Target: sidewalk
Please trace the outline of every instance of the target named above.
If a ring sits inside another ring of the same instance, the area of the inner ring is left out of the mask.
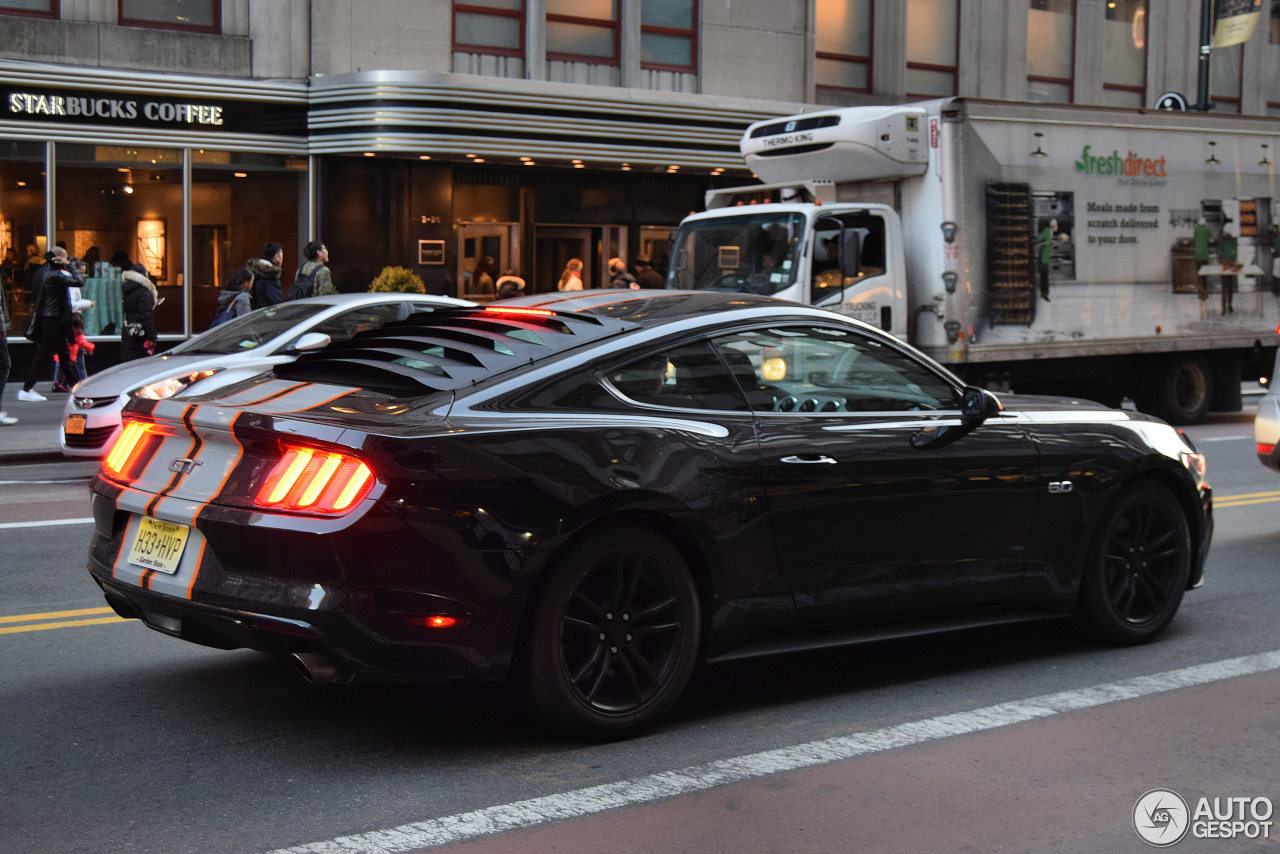
[[[68,460],[59,451],[59,436],[61,417],[67,394],[49,392],[51,383],[38,383],[35,389],[48,398],[43,402],[23,402],[16,398],[22,385],[21,380],[5,384],[0,410],[19,420],[17,424],[6,426],[0,425],[0,465],[9,464]]]

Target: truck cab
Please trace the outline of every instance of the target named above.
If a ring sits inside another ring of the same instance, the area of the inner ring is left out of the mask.
[[[708,210],[685,218],[674,236],[667,286],[680,289],[733,291],[775,296],[840,312],[902,337],[906,337],[906,281],[900,217],[890,206],[881,204],[825,204],[820,189],[812,185],[766,185],[709,192]]]

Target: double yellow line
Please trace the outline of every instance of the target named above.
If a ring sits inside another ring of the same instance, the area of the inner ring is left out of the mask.
[[[93,608],[8,616],[0,616],[0,635],[112,623],[124,621],[108,607]]]
[[[1265,492],[1220,496],[1214,495],[1213,506],[1215,510],[1226,508],[1244,506],[1269,502],[1280,501],[1280,491]]]

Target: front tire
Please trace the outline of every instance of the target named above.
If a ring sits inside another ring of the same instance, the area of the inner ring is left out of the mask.
[[[522,673],[525,692],[537,714],[554,728],[582,738],[607,739],[626,737],[653,723],[671,708],[685,688],[698,657],[701,617],[698,595],[686,561],[672,545],[648,532],[627,528],[598,532],[556,558],[534,604]]]
[[[1190,526],[1182,508],[1166,488],[1152,482],[1125,488],[1103,515],[1092,539],[1083,572],[1077,615],[1098,638],[1114,644],[1138,644],[1151,640],[1164,630],[1178,609],[1188,582],[1192,557]]]

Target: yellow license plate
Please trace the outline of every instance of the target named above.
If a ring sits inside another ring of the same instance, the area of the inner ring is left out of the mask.
[[[84,435],[86,424],[86,416],[82,415],[70,415],[67,418],[64,428],[65,433],[69,435]]]
[[[131,563],[168,574],[176,574],[190,529],[185,525],[166,522],[149,517],[142,517],[127,558]]]

